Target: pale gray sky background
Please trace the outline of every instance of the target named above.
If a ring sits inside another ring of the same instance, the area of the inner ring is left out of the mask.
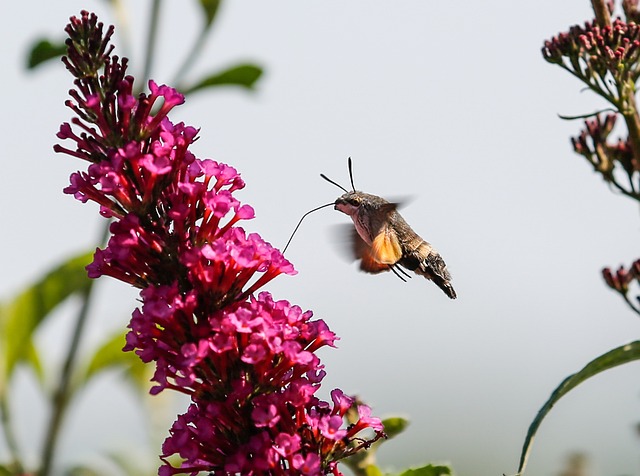
[[[267,287],[277,298],[288,299],[324,319],[341,338],[338,349],[321,352],[328,373],[323,390],[339,387],[370,402],[376,415],[404,414],[413,422],[405,434],[383,445],[379,463],[388,468],[449,460],[460,476],[493,476],[515,472],[524,435],[536,412],[560,381],[596,356],[638,337],[639,320],[602,281],[599,269],[638,259],[639,208],[629,200],[613,194],[570,147],[569,136],[578,134],[580,123],[561,121],[555,114],[579,115],[606,106],[571,76],[541,60],[542,40],[592,17],[589,0],[493,1],[265,1],[235,0],[226,2],[196,73],[220,68],[240,60],[258,61],[267,71],[254,94],[224,89],[191,97],[172,117],[202,128],[194,153],[237,166],[249,186],[238,197],[255,207],[258,216],[246,227],[282,247],[303,211],[335,199],[341,192],[319,178],[320,171],[347,186],[346,157],[353,157],[356,187],[372,194],[413,199],[402,213],[416,231],[438,248],[450,267],[459,299],[451,302],[437,287],[417,277],[405,284],[390,274],[367,276],[342,259],[331,228],[349,218],[328,208],[308,217],[287,253],[300,272],[296,277],[281,277]],[[62,194],[70,173],[85,164],[51,152],[59,123],[71,117],[64,104],[72,79],[59,64],[49,64],[28,75],[22,68],[29,43],[40,35],[61,37],[68,18],[83,9],[94,9],[105,23],[113,22],[105,1],[4,1],[0,18],[0,36],[3,47],[2,181],[1,296],[6,297],[69,254],[94,244],[101,224],[96,207]],[[571,451],[588,452],[594,475],[640,475],[640,451],[634,425],[640,420],[638,365],[630,365],[593,379],[562,400],[542,426],[533,449],[528,475],[555,475]],[[89,457],[103,449],[137,448],[143,438],[130,394],[116,389],[116,377],[90,387],[78,403],[62,443],[65,462]],[[160,57],[152,77],[161,83],[169,81],[200,26],[195,7],[186,1],[166,2],[161,29]],[[134,294],[118,283],[104,283],[90,332],[92,339],[125,324],[134,304]],[[17,408],[24,443],[34,449],[45,412],[28,375],[22,375]],[[53,364],[60,354],[69,319],[62,313],[41,339]],[[140,46],[149,2],[137,2],[131,22],[136,31],[131,54],[134,75],[141,69]]]

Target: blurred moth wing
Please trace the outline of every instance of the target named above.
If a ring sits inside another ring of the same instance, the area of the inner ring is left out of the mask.
[[[399,240],[394,230],[389,226],[385,226],[373,239],[371,247],[371,255],[373,259],[380,263],[388,265],[393,265],[399,261],[402,257],[403,253]]]
[[[373,274],[376,274],[390,270],[389,264],[382,263],[374,254],[371,246],[366,243],[360,236],[355,228],[356,227],[349,227],[352,245],[352,257],[360,262],[360,269],[365,272]]]

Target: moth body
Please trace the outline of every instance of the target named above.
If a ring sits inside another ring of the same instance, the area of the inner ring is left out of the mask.
[[[355,258],[360,260],[360,266],[363,271],[376,274],[400,266],[421,275],[435,283],[449,297],[454,300],[457,296],[451,282],[451,276],[442,257],[430,244],[415,233],[397,210],[397,203],[390,202],[378,196],[358,191],[351,191],[340,196],[334,203],[334,208],[349,216],[355,225],[352,237],[352,250]]]

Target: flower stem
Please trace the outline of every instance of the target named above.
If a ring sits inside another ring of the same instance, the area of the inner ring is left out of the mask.
[[[640,157],[640,119],[638,112],[635,96],[634,86],[630,85],[625,92],[626,93],[623,99],[624,107],[620,111],[623,116],[629,132],[629,138],[633,151],[634,157]]]
[[[640,309],[636,307],[626,294],[622,293],[622,295],[624,299],[627,304],[636,314],[640,315]]]
[[[132,31],[130,22],[130,18],[126,8],[122,0],[112,0],[110,1],[118,27],[118,36],[120,45],[119,46],[122,52],[123,52],[122,57],[130,57],[132,49],[131,42]]]
[[[605,0],[591,0],[592,5],[596,18],[597,22],[600,27],[605,27],[611,25],[611,18],[610,13]]]
[[[159,16],[161,0],[154,0],[152,4],[151,9],[149,28],[146,46],[146,53],[143,72],[141,77],[142,81],[138,86],[143,88],[146,87],[146,83],[150,77],[155,51],[157,33],[159,20]]]
[[[603,175],[606,181],[612,185],[616,189],[624,195],[635,200],[640,201],[640,193],[634,191],[633,188],[631,190],[628,190],[617,182],[614,178],[606,177]]]
[[[17,442],[10,423],[7,394],[5,394],[0,399],[0,420],[3,430],[4,438],[12,461],[8,465],[16,474],[20,474],[24,473],[24,469],[20,459]]]
[[[51,473],[56,445],[68,404],[71,398],[70,385],[81,338],[82,338],[91,302],[94,280],[90,280],[86,287],[82,291],[81,298],[82,304],[77,317],[71,340],[61,373],[58,386],[52,397],[52,413],[45,439],[42,455],[41,469],[37,475],[42,476],[47,476]],[[109,230],[109,222],[107,222],[101,234],[100,243],[105,243]]]
[[[176,84],[180,88],[182,87],[181,83],[184,77],[191,67],[200,53],[205,43],[205,40],[210,29],[211,24],[207,22],[202,29],[188,55],[178,69],[174,78],[172,84]]]

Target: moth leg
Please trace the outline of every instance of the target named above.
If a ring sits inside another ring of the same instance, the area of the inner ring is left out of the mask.
[[[413,276],[408,273],[400,266],[397,263],[392,266],[398,271],[408,278],[412,278]]]
[[[401,275],[399,271],[403,272],[401,273],[403,274],[409,278],[411,278],[411,276],[410,276],[398,267],[395,265],[388,265],[389,269],[400,279],[404,282],[408,281]]]

